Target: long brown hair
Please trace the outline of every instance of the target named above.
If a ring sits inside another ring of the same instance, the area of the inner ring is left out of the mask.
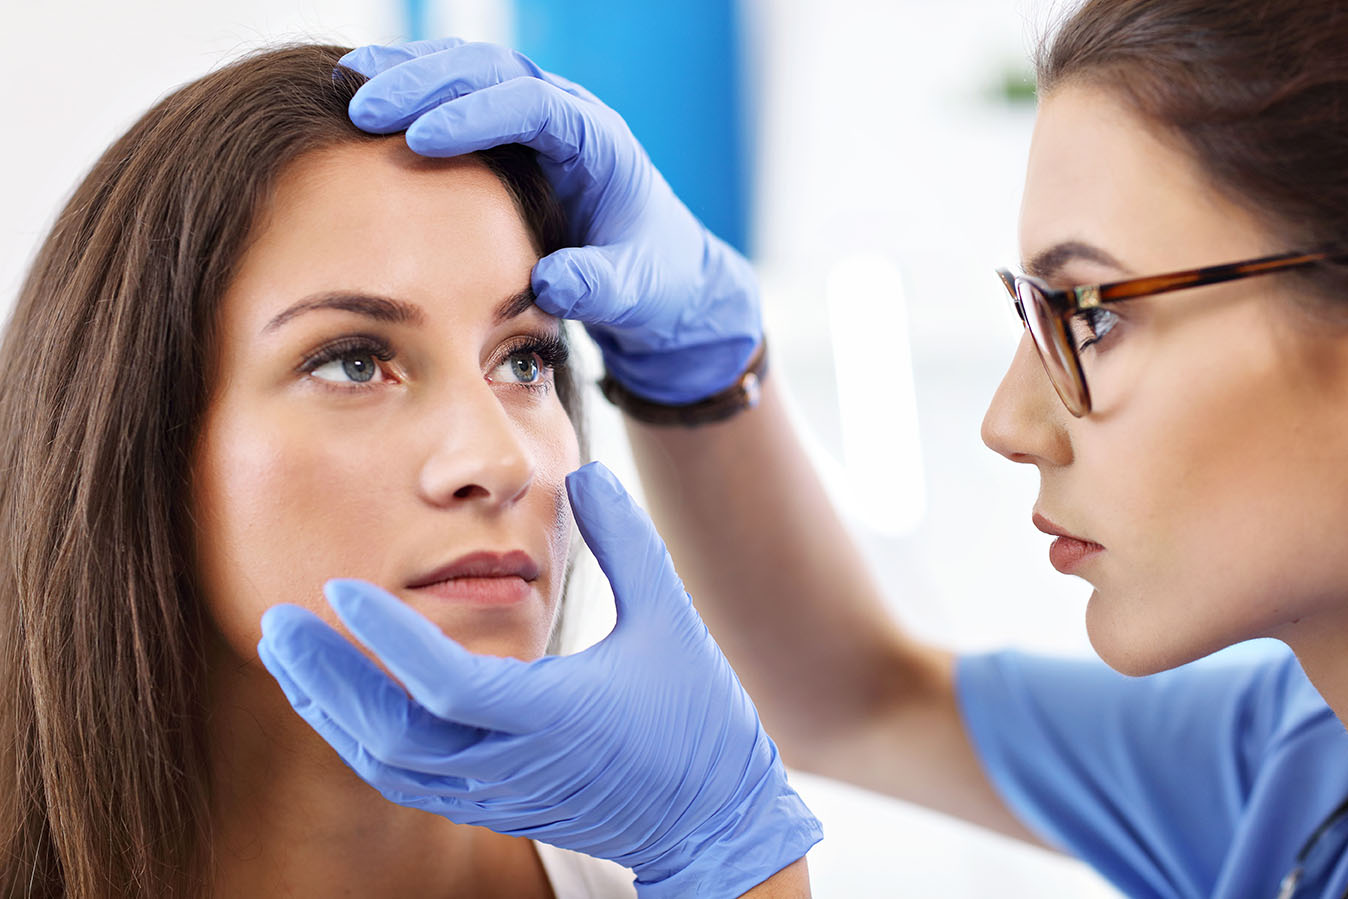
[[[335,143],[380,140],[351,126],[346,105],[364,78],[336,65],[344,47],[296,45],[255,54],[187,85],[157,104],[100,158],[59,216],[26,279],[0,349],[7,377],[0,385],[4,477],[0,478],[0,683],[0,896],[200,896],[210,840],[203,720],[205,622],[195,580],[189,495],[190,460],[207,398],[207,373],[216,309],[248,240],[249,229],[282,169],[303,154]],[[561,245],[565,222],[529,150],[516,145],[481,154],[513,194],[544,254]],[[567,371],[558,370],[558,392],[575,420],[575,388]]]
[[[1276,234],[1283,235],[1288,251],[1348,246],[1348,7],[1336,0],[1087,0],[1041,46],[1036,64],[1040,93],[1081,78],[1114,91],[1143,115],[1183,141],[1218,190],[1256,214]],[[1348,267],[1326,265],[1309,271],[1309,276],[1329,297],[1348,301]]]

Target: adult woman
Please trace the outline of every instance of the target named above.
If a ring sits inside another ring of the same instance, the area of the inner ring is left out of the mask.
[[[1348,450],[1348,344],[1341,329],[1348,219],[1348,21],[1334,2],[1092,0],[1069,18],[1041,59],[1042,102],[1023,205],[1022,244],[1031,279],[1005,276],[1030,329],[987,416],[984,439],[1008,458],[1037,465],[1043,484],[1035,523],[1057,537],[1052,562],[1097,586],[1087,614],[1092,640],[1104,659],[1125,674],[1157,673],[1248,637],[1276,636],[1297,653],[1230,670],[1184,669],[1136,682],[1095,665],[1038,661],[1013,655],[959,659],[897,631],[791,435],[770,382],[756,407],[722,424],[681,431],[655,422],[708,420],[699,409],[656,409],[705,397],[668,367],[657,377],[644,358],[704,347],[652,312],[682,293],[685,309],[751,306],[752,287],[659,236],[675,215],[626,217],[599,206],[586,254],[535,269],[540,304],[591,321],[631,419],[630,432],[657,518],[701,607],[794,763],[1083,855],[1133,895],[1210,895],[1341,895],[1348,886],[1348,764],[1348,672],[1343,661],[1348,570],[1339,538],[1348,491],[1341,461]],[[481,93],[519,100],[497,123],[501,134],[537,134],[555,120],[552,179],[566,185],[572,165],[605,172],[604,186],[647,177],[640,160],[584,152],[596,132],[618,141],[622,133],[594,109],[535,87],[519,68],[435,91],[468,65],[450,48],[414,48],[401,59],[366,58],[372,101],[383,84],[417,85],[397,114],[420,119],[408,132],[413,149],[432,154],[490,143],[484,127],[465,135],[457,119]],[[358,95],[352,116],[367,128],[379,126]],[[619,301],[652,284],[658,300]],[[637,223],[616,238],[605,216]],[[744,317],[711,315],[733,335]]]
[[[559,322],[534,306],[527,279],[538,256],[560,244],[561,213],[529,150],[514,145],[461,161],[429,161],[350,125],[345,105],[363,79],[337,65],[340,48],[304,46],[257,54],[172,93],[108,150],[60,216],[23,290],[2,354],[29,374],[3,388],[7,549],[3,611],[5,702],[0,720],[0,836],[3,895],[262,895],[278,891],[380,895],[630,895],[631,873],[606,871],[504,836],[386,802],[359,780],[292,711],[256,656],[260,617],[266,607],[297,600],[336,621],[318,594],[329,576],[345,573],[384,585],[475,650],[531,659],[543,656],[559,610],[572,534],[562,478],[579,463],[575,399]],[[754,716],[748,744],[767,746]]]

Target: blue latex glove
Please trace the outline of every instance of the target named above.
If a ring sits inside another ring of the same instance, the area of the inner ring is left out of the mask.
[[[607,370],[633,393],[664,404],[684,404],[706,398],[732,385],[746,368],[763,336],[757,279],[746,259],[709,232],[673,193],[619,115],[581,87],[542,70],[517,52],[491,44],[465,43],[452,38],[393,46],[365,46],[342,57],[342,64],[370,77],[350,102],[350,118],[360,128],[380,134],[406,130],[407,145],[417,153],[437,157],[454,156],[510,142],[532,146],[567,215],[574,245],[545,257],[535,267],[532,280],[539,306],[552,314],[583,321],[602,350]]]
[[[402,688],[338,633],[307,610],[285,604],[263,615],[259,654],[295,708],[359,775],[392,801],[514,836],[523,836],[617,862],[634,870],[642,897],[737,896],[799,858],[821,837],[821,827],[789,784],[775,746],[764,731],[752,702],[697,614],[654,527],[607,469],[595,462],[569,475],[567,486],[577,523],[614,589],[618,621],[608,638],[579,654],[526,661],[471,654],[400,600],[361,581],[330,580],[324,592],[344,623],[402,683]]]

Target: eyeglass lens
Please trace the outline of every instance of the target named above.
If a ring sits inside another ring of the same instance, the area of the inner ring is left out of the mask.
[[[1085,415],[1089,407],[1084,380],[1070,343],[1072,339],[1062,318],[1053,312],[1042,292],[1029,281],[1017,280],[1016,291],[1030,331],[1050,379],[1061,399],[1074,416]]]

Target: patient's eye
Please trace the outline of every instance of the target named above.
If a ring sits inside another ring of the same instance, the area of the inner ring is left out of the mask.
[[[523,337],[508,344],[499,351],[498,360],[488,373],[487,380],[492,383],[516,385],[544,390],[552,383],[555,370],[567,364],[568,350],[560,335],[534,335]]]
[[[377,373],[377,365],[373,356],[366,354],[357,355],[353,354],[323,365],[314,370],[313,375],[324,380],[339,380],[342,376],[354,382],[367,382]]]
[[[321,347],[302,363],[300,370],[319,380],[336,384],[347,383],[361,385],[387,380],[380,363],[390,361],[394,355],[391,348],[381,339],[360,335],[341,338]]]
[[[493,381],[505,381],[523,384],[535,384],[544,376],[543,363],[535,351],[515,351],[505,358],[497,367],[489,379]]]

